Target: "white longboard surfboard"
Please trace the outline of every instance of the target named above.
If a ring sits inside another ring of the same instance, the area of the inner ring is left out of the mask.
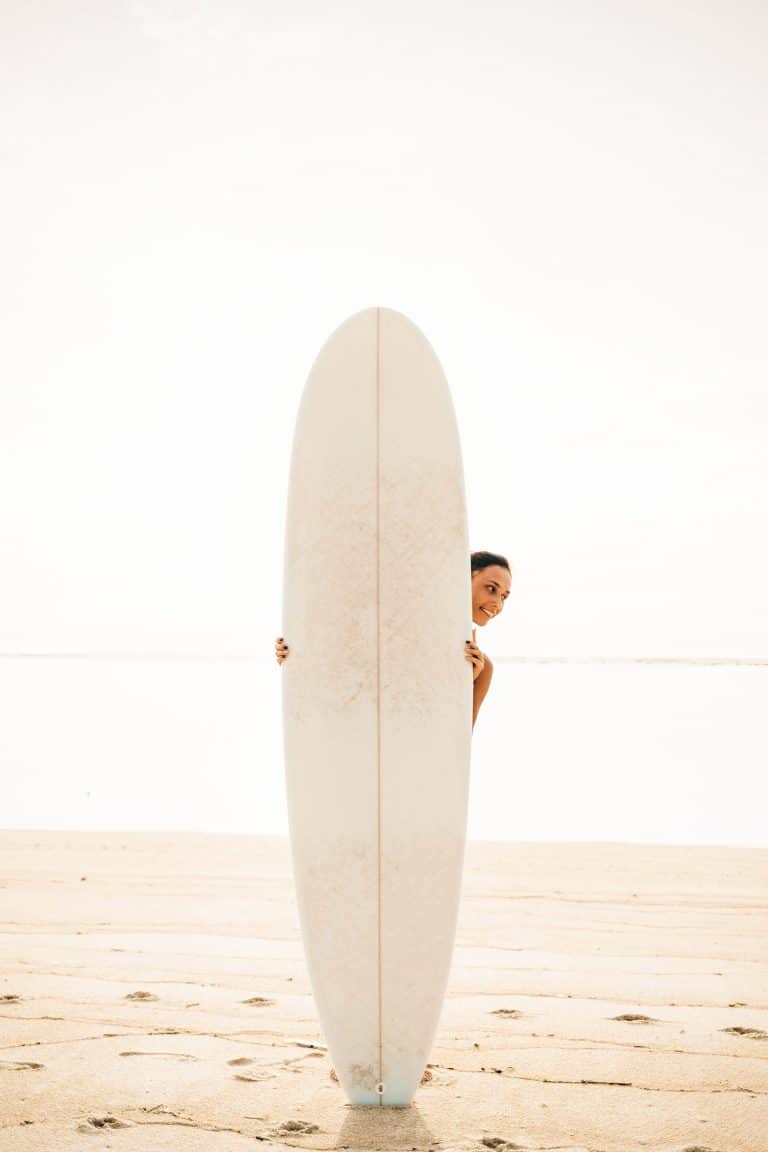
[[[294,875],[306,959],[320,1021],[340,1083],[351,1104],[408,1106],[428,1060],[443,1001],[453,950],[465,842],[472,719],[472,666],[465,656],[465,642],[471,638],[471,578],[460,445],[451,397],[439,362],[423,334],[400,313],[375,307],[352,316],[330,337],[316,360],[304,390],[295,426],[286,521],[283,635],[291,653],[282,667],[285,768]]]

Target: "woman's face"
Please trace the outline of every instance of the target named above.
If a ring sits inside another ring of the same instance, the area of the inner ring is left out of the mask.
[[[511,574],[504,566],[490,565],[472,573],[472,619],[475,624],[483,626],[500,613],[511,588]]]

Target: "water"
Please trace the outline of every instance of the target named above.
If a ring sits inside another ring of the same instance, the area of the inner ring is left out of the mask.
[[[768,666],[623,664],[497,663],[491,689],[478,717],[473,740],[469,835],[477,839],[615,841],[768,845],[768,736],[764,722]],[[0,779],[0,827],[139,829],[186,829],[255,833],[286,833],[287,825],[282,768],[280,669],[264,660],[220,658],[68,658],[0,659]]]

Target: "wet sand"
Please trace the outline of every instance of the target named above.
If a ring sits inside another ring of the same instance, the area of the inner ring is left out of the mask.
[[[170,833],[0,831],[0,1146],[4,1152],[61,1152],[111,1149],[129,1152],[233,1152],[256,1148],[423,1150],[556,1149],[560,1152],[768,1152],[768,849],[597,844],[471,843],[468,847],[457,946],[448,992],[425,1083],[409,1109],[350,1109],[335,1082],[309,990],[293,897],[288,842],[280,838]]]

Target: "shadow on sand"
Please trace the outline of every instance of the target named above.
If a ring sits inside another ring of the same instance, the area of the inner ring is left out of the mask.
[[[350,1108],[335,1142],[336,1149],[346,1149],[352,1152],[381,1149],[390,1152],[415,1149],[428,1151],[434,1144],[434,1137],[424,1121],[417,1106],[412,1104],[406,1108],[378,1107]]]

